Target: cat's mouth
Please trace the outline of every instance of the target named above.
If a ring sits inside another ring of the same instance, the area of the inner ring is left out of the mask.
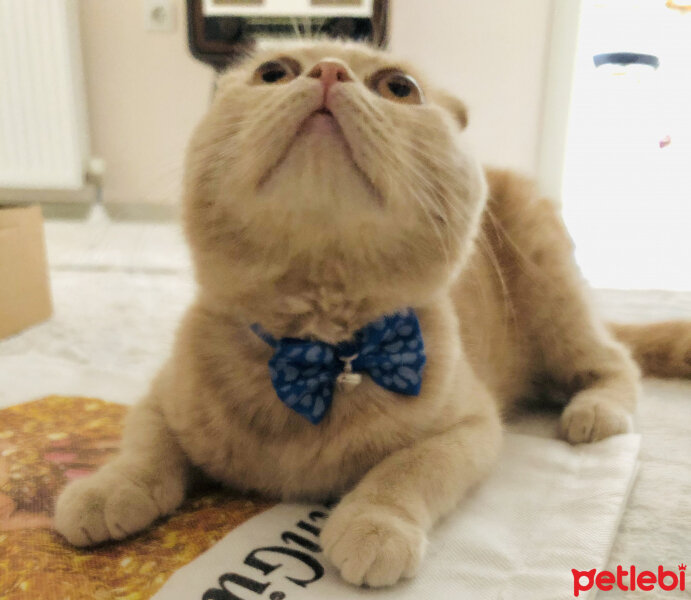
[[[278,158],[259,181],[258,185],[259,189],[268,181],[284,162],[293,149],[299,138],[310,138],[317,144],[313,147],[316,152],[322,152],[332,144],[340,146],[354,169],[370,189],[372,194],[380,203],[384,203],[380,190],[376,186],[366,169],[358,163],[350,143],[341,126],[338,118],[327,105],[322,103],[305,117],[299,124],[295,133],[285,146],[281,154]]]
[[[323,106],[315,111],[306,118],[301,125],[298,131],[298,135],[301,133],[320,133],[326,135],[330,134],[342,136],[343,135],[337,120],[333,114],[326,106]]]
[[[263,186],[271,177],[284,161],[293,148],[297,140],[302,136],[313,136],[324,139],[332,138],[338,143],[342,144],[350,156],[355,167],[360,169],[353,159],[351,150],[336,118],[329,108],[322,104],[321,106],[309,114],[304,119],[299,125],[296,132],[289,141],[278,159],[266,172],[259,182],[259,187]]]

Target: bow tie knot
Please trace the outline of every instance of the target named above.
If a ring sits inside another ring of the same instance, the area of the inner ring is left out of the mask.
[[[358,381],[359,373],[365,373],[378,385],[392,392],[414,396],[419,394],[422,381],[422,372],[426,359],[421,331],[417,317],[411,309],[403,312],[385,316],[359,330],[350,341],[333,345],[322,341],[293,338],[275,339],[255,324],[251,329],[276,350],[269,362],[269,371],[274,389],[282,402],[315,424],[322,420],[332,402],[335,384],[339,377],[351,376],[350,381]]]

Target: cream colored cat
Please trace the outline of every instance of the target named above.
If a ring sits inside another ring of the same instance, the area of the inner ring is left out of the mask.
[[[315,500],[344,496],[320,534],[324,551],[349,583],[383,586],[414,574],[424,554],[427,530],[485,476],[497,458],[502,438],[501,416],[520,399],[545,393],[568,400],[561,419],[563,435],[572,443],[589,442],[629,430],[639,385],[639,372],[628,352],[594,316],[572,257],[569,238],[552,203],[538,198],[527,182],[506,172],[483,171],[464,145],[465,106],[428,83],[422,74],[388,55],[356,44],[318,43],[260,52],[222,77],[212,106],[194,134],[187,155],[184,204],[186,230],[195,263],[200,292],[180,326],[173,352],[145,398],[131,410],[120,455],[89,478],[71,483],[57,501],[56,529],[78,547],[126,537],[176,509],[184,498],[191,466],[236,489],[253,490],[275,498]],[[415,311],[421,326],[427,358],[420,395],[406,396],[385,390],[367,376],[351,391],[336,390],[331,408],[319,424],[314,425],[279,400],[266,366],[274,350],[249,328],[255,322],[276,338],[310,338],[334,344],[351,338],[364,325],[408,307]],[[684,354],[691,346],[688,327],[678,348],[670,348],[670,335],[662,335],[654,352],[669,351],[661,361],[675,374],[689,375],[691,367]]]

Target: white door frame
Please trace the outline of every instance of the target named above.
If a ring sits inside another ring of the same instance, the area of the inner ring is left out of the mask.
[[[538,151],[537,178],[541,193],[561,203],[562,183],[566,151],[569,117],[578,42],[578,37],[582,0],[553,0],[550,35],[547,48],[541,129]]]

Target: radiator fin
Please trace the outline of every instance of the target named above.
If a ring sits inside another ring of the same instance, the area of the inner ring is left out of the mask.
[[[80,53],[77,6],[75,0],[0,0],[0,188],[29,189],[81,189],[84,185],[84,169],[88,145],[82,68]]]

